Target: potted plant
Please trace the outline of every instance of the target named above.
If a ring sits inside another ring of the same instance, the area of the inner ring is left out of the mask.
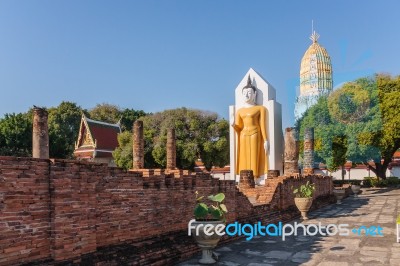
[[[341,204],[341,200],[345,197],[345,189],[341,187],[335,187],[333,190],[334,196],[336,197],[337,203],[337,204]]]
[[[313,198],[313,194],[315,190],[315,184],[310,183],[310,181],[307,181],[307,183],[302,185],[299,187],[293,190],[294,195],[295,193],[295,199],[294,197],[296,207],[298,208],[301,213],[302,219],[304,220],[308,220],[307,213],[310,208],[312,204]]]
[[[228,211],[224,203],[225,196],[222,192],[215,195],[211,195],[207,197],[209,204],[206,204],[204,196],[199,196],[196,190],[196,203],[194,211],[195,220],[190,221],[189,230],[194,237],[198,245],[202,250],[202,257],[198,262],[202,264],[212,264],[216,262],[212,255],[214,255],[212,251],[217,245],[221,237],[221,235],[217,233],[217,230],[221,231],[224,227],[226,220],[225,215]],[[208,230],[208,233],[204,232]]]
[[[351,189],[354,194],[354,197],[358,197],[357,196],[360,191],[360,182],[353,181],[351,184]]]

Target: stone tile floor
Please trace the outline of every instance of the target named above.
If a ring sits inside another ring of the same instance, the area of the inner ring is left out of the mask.
[[[383,236],[365,236],[364,229],[361,236],[351,232],[348,236],[323,236],[319,234],[312,236],[303,236],[300,229],[300,235],[288,237],[284,242],[280,237],[263,236],[256,237],[249,241],[243,239],[217,248],[216,252],[219,258],[215,265],[238,266],[298,265],[338,266],[353,265],[400,265],[400,243],[396,243],[396,218],[400,211],[400,189],[363,189],[363,193],[357,198],[351,197],[344,199],[341,204],[334,204],[309,213],[310,219],[303,224],[318,224],[327,225],[333,223],[349,224],[349,230],[361,226],[381,226],[383,230]],[[178,265],[185,266],[198,265],[200,254]],[[301,221],[295,219],[292,223]]]

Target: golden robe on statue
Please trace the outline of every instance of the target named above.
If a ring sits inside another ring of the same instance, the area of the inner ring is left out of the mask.
[[[266,123],[267,111],[264,106],[256,105],[254,106],[241,108],[236,112],[234,128],[238,135],[237,142],[237,157],[236,174],[240,174],[240,170],[253,170],[253,174],[255,178],[259,177],[266,174],[268,170],[268,160],[264,145],[265,141],[267,141],[266,128]]]

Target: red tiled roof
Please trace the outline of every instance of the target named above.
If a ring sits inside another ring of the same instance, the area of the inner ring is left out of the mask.
[[[121,131],[119,124],[112,124],[99,121],[92,120],[87,118],[83,115],[82,117],[79,136],[74,153],[75,156],[81,158],[112,158],[112,153],[118,146],[118,141],[117,139],[118,135]]]
[[[393,156],[395,158],[400,158],[400,150],[399,150],[395,152]]]
[[[121,132],[120,128],[118,124],[110,124],[102,122],[89,119],[86,119],[90,132],[93,138],[96,143],[97,149],[115,150],[118,146],[118,142],[117,138],[119,133]]]

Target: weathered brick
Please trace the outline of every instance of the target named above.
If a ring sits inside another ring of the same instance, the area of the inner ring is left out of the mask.
[[[305,178],[298,175],[274,178],[268,181],[266,186],[238,190],[234,182],[214,179],[207,173],[192,174],[188,171],[178,170],[146,169],[126,172],[117,168],[109,168],[105,165],[67,160],[48,160],[8,157],[3,160],[0,156],[0,177],[7,177],[0,185],[0,193],[7,193],[2,198],[4,205],[0,217],[0,264],[10,265],[31,262],[39,260],[49,260],[43,265],[49,265],[59,262],[85,262],[89,257],[93,264],[103,265],[108,257],[122,257],[116,254],[123,252],[126,264],[132,263],[153,264],[170,264],[195,253],[199,250],[192,239],[187,236],[187,223],[193,216],[193,209],[195,202],[194,191],[207,195],[224,191],[229,212],[227,216],[228,221],[252,222],[259,220],[263,222],[285,221],[297,216],[298,212],[293,210],[293,195],[290,186],[299,185],[309,180],[317,184],[316,197],[329,196],[332,192],[330,178],[319,176],[309,176]],[[253,205],[245,195],[258,196],[258,205]],[[107,260],[107,264],[119,263]],[[233,240],[225,238],[222,242]],[[21,162],[27,167],[20,167]]]

